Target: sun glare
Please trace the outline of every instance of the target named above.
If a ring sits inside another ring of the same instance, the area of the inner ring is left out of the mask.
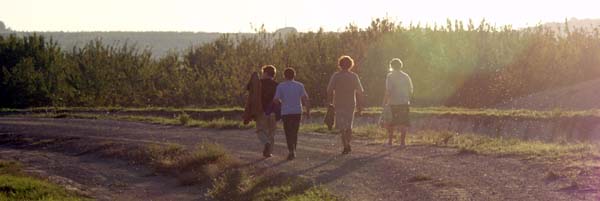
[[[219,32],[252,32],[254,28],[264,25],[270,31],[284,27],[294,27],[301,31],[315,31],[322,27],[328,31],[338,31],[351,23],[362,27],[368,26],[373,18],[385,17],[408,24],[445,24],[447,19],[467,20],[471,19],[478,21],[484,19],[497,25],[512,25],[516,27],[532,26],[542,22],[561,22],[568,18],[599,18],[600,14],[594,10],[598,3],[584,0],[562,1],[519,1],[515,0],[495,1],[474,1],[468,0],[446,1],[429,0],[417,1],[387,1],[383,0],[361,1],[319,1],[315,0],[297,1],[276,1],[272,0],[250,1],[235,0],[213,1],[194,1],[188,0],[154,1],[133,0],[123,1],[114,0],[98,1],[58,0],[54,1],[32,0],[18,1],[2,1],[0,9],[0,19],[14,30],[31,31],[196,31]]]

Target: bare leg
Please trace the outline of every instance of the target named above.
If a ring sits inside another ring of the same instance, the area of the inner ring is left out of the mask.
[[[348,129],[347,131],[346,129],[346,147],[348,148],[348,152],[352,151],[352,146],[351,148],[350,144],[352,141],[352,129]]]
[[[345,129],[341,131],[342,139],[342,141],[344,148],[342,153],[345,154],[346,154],[350,153],[351,149],[350,143],[351,141],[351,129]]]
[[[350,147],[352,139],[352,131],[353,130],[349,129],[346,131],[347,133],[346,132],[347,136],[347,146]]]
[[[393,143],[393,135],[395,128],[392,126],[391,126],[387,128],[388,136],[388,145],[392,145]]]
[[[405,140],[408,129],[406,126],[402,126],[400,127],[401,137],[401,146],[405,146],[406,138]]]
[[[344,130],[340,130],[340,137],[342,144],[342,145],[345,150],[346,146],[346,139],[345,139],[346,137],[344,132],[345,132]]]

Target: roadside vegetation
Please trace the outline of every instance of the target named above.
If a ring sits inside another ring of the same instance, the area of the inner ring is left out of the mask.
[[[16,162],[0,160],[0,201],[26,200],[31,201],[77,201],[90,200],[67,190],[57,185],[40,178],[33,177],[26,174],[22,171],[22,165]]]
[[[408,133],[407,138],[408,144],[415,145],[428,145],[457,148],[466,153],[488,154],[499,155],[517,155],[537,157],[548,159],[571,158],[575,159],[586,158],[600,157],[600,146],[590,143],[578,142],[580,143],[570,142],[548,142],[524,140],[516,138],[498,137],[493,137],[476,134],[462,134],[450,132],[436,131],[420,131],[416,133]],[[385,130],[374,124],[354,127],[353,134],[356,136],[383,142],[387,139],[387,134]],[[303,132],[311,132],[329,134],[338,134],[336,130],[328,130],[327,127],[321,124],[306,124],[301,127]],[[397,139],[400,135],[396,133]]]
[[[141,108],[119,107],[35,107],[26,109],[4,108],[0,108],[0,113],[9,114],[30,114],[49,113],[60,114],[64,113],[85,114],[102,114],[125,115],[135,115],[148,116],[148,113],[175,116],[186,114],[190,116],[215,116],[228,117],[240,115],[243,111],[243,108],[235,107],[224,107],[204,108],[186,107],[182,108],[164,107],[145,107]],[[415,117],[438,116],[463,116],[521,118],[542,119],[549,118],[572,117],[600,117],[600,110],[593,110],[575,111],[558,109],[545,111],[520,109],[463,108],[455,107],[413,107],[411,110],[411,116]],[[382,107],[369,107],[364,110],[362,115],[367,116],[377,116],[381,114]],[[316,116],[323,116],[326,112],[326,108],[316,108],[311,111]]]
[[[220,118],[209,120],[200,120],[192,119],[189,115],[182,113],[172,118],[153,116],[131,115],[122,115],[100,114],[78,113],[39,113],[37,114],[25,115],[27,116],[47,118],[68,118],[91,119],[102,119],[111,120],[128,121],[141,122],[164,125],[176,125],[192,127],[196,127],[218,129],[248,129],[254,127],[254,123],[252,123],[245,125],[240,120],[232,120],[224,118]]]
[[[55,41],[36,34],[21,36],[11,34],[0,37],[0,94],[5,95],[0,101],[0,107],[21,108],[45,106],[119,106],[136,107],[147,106],[202,107],[243,105],[245,99],[247,76],[266,64],[273,64],[281,71],[288,66],[294,66],[298,72],[297,79],[303,82],[315,106],[324,106],[326,82],[336,69],[336,59],[341,55],[353,56],[366,93],[365,104],[372,106],[380,105],[383,94],[384,77],[388,72],[387,64],[391,58],[400,56],[406,65],[405,70],[415,82],[414,102],[424,106],[436,106],[443,105],[474,108],[492,107],[503,102],[545,90],[567,86],[599,78],[600,35],[598,30],[572,29],[565,23],[562,31],[542,26],[519,29],[508,26],[495,26],[493,22],[455,21],[434,25],[408,24],[384,18],[372,20],[366,28],[350,24],[339,32],[327,32],[323,30],[285,34],[269,33],[262,29],[251,35],[225,34],[210,42],[192,46],[181,51],[172,51],[164,55],[152,55],[151,47],[141,47],[127,43],[109,44],[101,40],[92,40],[71,49],[62,49]]]

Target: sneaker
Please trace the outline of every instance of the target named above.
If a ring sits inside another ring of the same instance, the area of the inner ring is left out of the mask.
[[[345,154],[343,155],[348,154],[352,151],[350,146],[346,147],[345,147],[342,152],[342,154]]]
[[[295,153],[293,152],[289,153],[289,154],[287,158],[287,160],[289,160],[290,161],[295,159],[296,157]]]
[[[345,148],[344,148],[341,154],[344,155],[349,154],[349,151]]]
[[[271,150],[271,145],[270,143],[266,143],[263,150],[263,156],[266,158],[272,157]]]

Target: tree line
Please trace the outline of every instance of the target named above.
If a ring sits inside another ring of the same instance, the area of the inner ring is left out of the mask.
[[[141,48],[127,43],[106,44],[99,40],[94,40],[82,46],[69,49],[61,49],[54,40],[35,34],[27,36],[0,36],[0,107],[19,108],[41,106],[169,106],[177,107],[190,106],[202,107],[242,105],[246,94],[245,85],[251,72],[259,70],[262,65],[273,64],[281,71],[286,67],[293,67],[298,71],[297,79],[303,82],[314,105],[323,105],[326,99],[326,85],[332,73],[336,71],[337,58],[341,55],[349,55],[355,59],[356,65],[354,71],[358,73],[365,89],[367,106],[379,106],[382,100],[385,77],[388,71],[388,63],[391,58],[398,57],[404,61],[406,72],[412,76],[415,89],[413,104],[424,106],[492,107],[501,102],[543,90],[569,85],[600,77],[600,30],[567,29],[559,31],[541,26],[524,29],[514,29],[510,26],[496,27],[485,21],[477,22],[448,21],[445,25],[402,24],[385,19],[375,19],[369,27],[363,28],[350,24],[341,32],[325,32],[321,30],[314,32],[282,34],[268,33],[261,28],[254,35],[222,35],[212,42],[191,46],[183,51],[172,51],[160,57],[153,56],[150,48]],[[280,72],[277,80],[283,80]]]

